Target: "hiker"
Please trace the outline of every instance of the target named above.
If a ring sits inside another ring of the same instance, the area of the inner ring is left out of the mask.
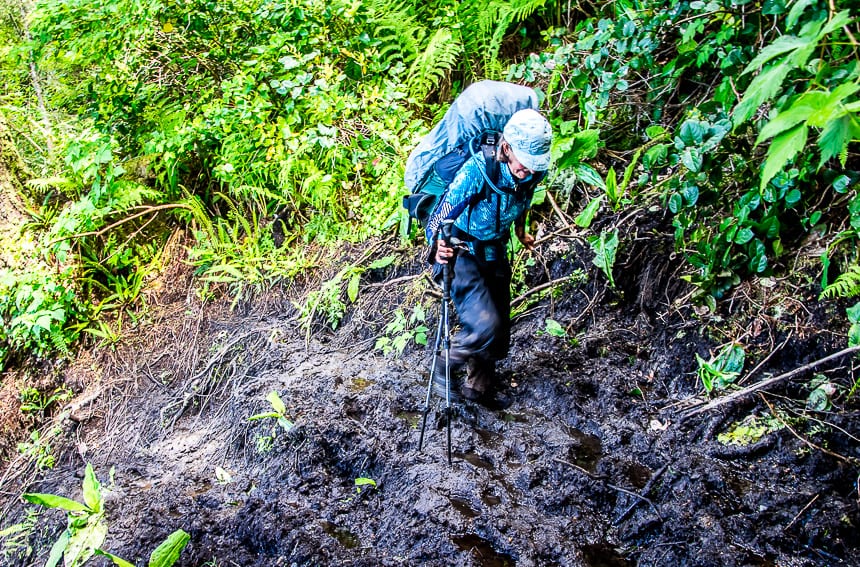
[[[515,112],[504,126],[493,154],[488,157],[485,152],[474,152],[459,170],[443,196],[428,224],[426,233],[431,249],[429,260],[433,263],[433,278],[439,281],[444,263],[454,262],[451,296],[462,328],[454,339],[450,352],[451,369],[466,367],[467,377],[459,392],[463,397],[489,407],[505,403],[497,397],[498,387],[495,376],[495,362],[507,356],[510,337],[510,292],[511,270],[506,251],[512,224],[522,245],[530,251],[534,246],[534,237],[526,232],[526,217],[537,182],[543,179],[549,166],[552,131],[547,119],[535,109],[527,108]],[[439,236],[438,227],[443,220],[453,220],[452,236],[464,242],[457,250]],[[437,361],[433,378],[433,390],[444,396],[445,390],[444,361]],[[487,159],[498,162],[498,182],[488,191]]]

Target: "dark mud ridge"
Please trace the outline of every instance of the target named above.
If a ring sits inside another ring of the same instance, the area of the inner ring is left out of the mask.
[[[16,497],[23,489],[78,498],[85,462],[91,462],[105,486],[112,466],[115,481],[105,495],[109,530],[104,549],[140,564],[169,533],[182,527],[192,538],[177,565],[241,566],[312,565],[649,566],[684,565],[769,566],[860,565],[856,400],[845,402],[840,413],[813,423],[795,418],[749,445],[725,445],[717,437],[748,415],[769,415],[769,405],[804,398],[805,378],[772,387],[763,401],[759,396],[681,421],[690,399],[701,395],[694,353],[706,357],[719,344],[701,329],[719,324],[669,304],[680,293],[643,266],[627,266],[618,291],[607,291],[599,274],[582,261],[565,261],[588,253],[565,245],[527,280],[533,286],[581,268],[588,277],[535,304],[516,319],[511,355],[499,369],[513,402],[505,411],[458,403],[452,423],[453,464],[449,467],[445,450],[445,423],[438,402],[430,413],[424,451],[417,451],[428,351],[411,346],[402,357],[384,357],[372,346],[393,309],[416,302],[411,290],[424,283],[369,287],[337,333],[316,330],[308,344],[288,299],[271,297],[232,310],[187,306],[184,294],[164,304],[146,335],[112,353],[104,351],[69,368],[66,379],[95,401],[74,403],[56,442],[58,462],[52,471],[6,474],[1,528],[23,519],[30,508]],[[789,338],[758,372],[777,375],[843,348],[844,337],[814,332],[791,334],[775,325],[745,337],[749,368]],[[50,546],[66,525],[63,513],[45,510],[27,538],[32,550],[4,548],[4,565],[43,565]],[[286,432],[272,419],[249,421],[249,416],[271,410],[265,396],[277,390],[295,427]],[[845,383],[850,360],[817,370]],[[570,326],[566,338],[544,333],[546,317]],[[378,274],[381,283],[410,273]],[[813,307],[794,316],[819,316]],[[732,313],[723,313],[728,334]],[[731,325],[754,324],[735,318]]]

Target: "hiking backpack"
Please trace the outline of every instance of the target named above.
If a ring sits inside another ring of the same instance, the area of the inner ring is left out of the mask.
[[[490,190],[500,191],[497,187],[500,172],[499,163],[495,158],[495,148],[501,137],[501,132],[509,119],[517,111],[528,108],[538,109],[537,93],[531,88],[510,83],[485,80],[470,85],[453,102],[442,118],[411,153],[406,164],[404,182],[411,193],[403,198],[403,206],[407,209],[410,219],[417,219],[424,228],[429,224],[449,185],[465,162],[479,151],[484,153],[486,165],[483,190],[471,202],[461,204],[453,217],[489,194]]]

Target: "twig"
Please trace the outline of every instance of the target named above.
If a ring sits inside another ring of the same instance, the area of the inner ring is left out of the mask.
[[[649,493],[654,484],[668,468],[668,464],[665,464],[653,474],[649,480],[640,492],[643,497]],[[632,512],[641,500],[636,500],[612,523],[617,526],[621,522]]]
[[[801,441],[812,448],[813,448],[844,462],[854,465],[858,463],[857,459],[841,455],[819,446],[813,443],[799,434],[778,414],[773,406],[765,397],[763,393],[759,393],[760,397],[768,407],[774,417],[796,437]]]
[[[767,379],[725,396],[714,400],[700,407],[689,412],[682,417],[680,421],[682,422],[694,416],[714,409],[733,402],[750,394],[757,391],[768,387],[826,363],[841,357],[855,352],[860,351],[860,346],[853,346],[845,349],[818,360],[777,376]]]
[[[381,282],[372,283],[365,286],[367,288],[384,287],[390,285],[413,280],[422,277],[423,273],[419,273],[411,275],[404,276]]]
[[[784,347],[789,341],[792,335],[790,331],[785,341],[773,350],[748,373],[737,383],[740,384],[758,371],[773,355]]]
[[[534,287],[518,297],[512,300],[510,304],[512,307],[524,300],[529,296],[569,280],[570,276],[564,276],[566,277],[559,278]]]
[[[553,461],[569,466],[595,480],[601,481],[608,487],[620,492],[641,500],[648,503],[657,516],[662,520],[662,516],[659,511],[651,500],[635,492],[623,488],[607,482],[603,476],[596,475],[575,464],[560,458],[554,458]]]
[[[820,494],[816,494],[814,498],[799,512],[783,530],[784,531],[788,531],[794,524],[810,507],[820,496]]]
[[[547,190],[546,195],[553,209],[561,221],[568,230],[573,229],[567,219],[566,215],[562,212],[554,198],[551,193]]]
[[[149,207],[143,211],[134,214],[96,231],[92,231],[64,236],[51,241],[46,245],[49,246],[70,239],[80,238],[88,236],[99,236],[120,225],[144,215],[166,209],[181,208],[192,210],[188,205],[181,203],[175,203]]]

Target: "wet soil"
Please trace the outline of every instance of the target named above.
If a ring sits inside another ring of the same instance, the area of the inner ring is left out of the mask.
[[[499,377],[513,403],[503,411],[456,403],[451,421],[452,465],[446,455],[446,419],[440,401],[433,399],[423,451],[417,448],[430,352],[411,344],[401,356],[383,356],[373,345],[394,310],[424,300],[432,327],[439,303],[424,278],[407,279],[421,268],[417,257],[399,268],[365,275],[359,298],[336,333],[316,326],[309,338],[299,323],[295,289],[273,292],[233,307],[199,304],[188,280],[177,275],[140,335],[115,350],[92,351],[67,370],[66,379],[80,394],[67,413],[55,444],[58,462],[53,470],[5,474],[0,528],[21,520],[28,508],[16,497],[21,491],[50,492],[78,498],[84,465],[91,461],[106,487],[111,467],[114,481],[105,495],[109,529],[104,549],[140,564],[173,529],[184,528],[192,537],[177,565],[259,566],[324,565],[604,566],[725,565],[795,566],[860,564],[857,399],[842,395],[829,413],[786,418],[793,428],[782,427],[747,446],[725,445],[717,437],[747,415],[769,416],[769,403],[802,412],[810,375],[773,387],[766,394],[683,420],[687,408],[702,397],[694,354],[708,358],[721,343],[741,339],[748,349],[747,370],[766,358],[758,376],[775,375],[844,348],[845,337],[817,330],[815,324],[833,316],[831,307],[812,303],[780,315],[727,302],[719,314],[703,315],[674,302],[688,292],[673,277],[672,257],[655,240],[622,254],[620,290],[609,290],[579,241],[555,239],[545,245],[526,279],[529,288],[580,270],[588,275],[533,303],[515,319],[510,357],[500,364]],[[5,565],[41,565],[66,522],[60,511],[45,511],[27,537],[33,549],[4,552]],[[272,419],[248,420],[250,416],[272,410],[265,398],[273,390],[280,394],[294,427],[287,432]],[[850,359],[818,369],[843,389],[854,383]],[[743,291],[766,307],[772,288],[752,286]],[[544,331],[547,317],[568,327],[564,338]]]

